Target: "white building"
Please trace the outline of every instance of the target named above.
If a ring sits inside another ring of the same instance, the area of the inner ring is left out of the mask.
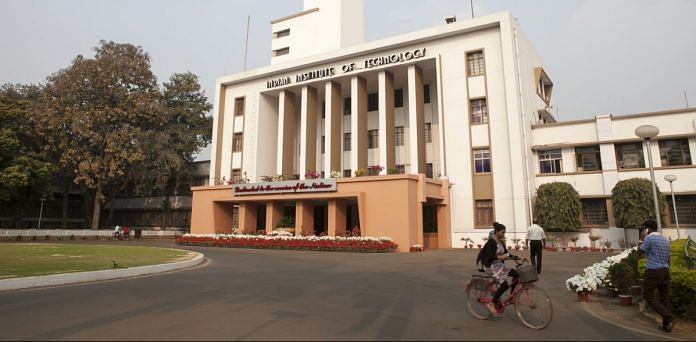
[[[522,237],[532,218],[532,202],[537,186],[554,180],[572,183],[591,209],[600,204],[589,199],[606,199],[619,179],[648,176],[644,168],[627,170],[617,166],[616,156],[629,156],[613,151],[619,143],[641,142],[633,133],[634,128],[647,122],[662,129],[658,140],[679,139],[683,162],[677,166],[662,166],[658,145],[653,148],[661,190],[670,188],[660,179],[668,171],[680,177],[674,187],[684,205],[684,221],[694,225],[696,187],[694,110],[620,116],[598,116],[594,119],[557,123],[552,110],[553,83],[548,70],[510,13],[503,12],[375,41],[363,43],[363,0],[306,0],[303,12],[272,21],[273,33],[271,66],[219,78],[216,85],[210,187],[194,189],[192,232],[224,232],[239,224],[242,230],[265,227],[272,230],[278,218],[269,212],[298,212],[306,205],[321,206],[322,197],[263,196],[250,200],[228,190],[234,186],[220,185],[223,178],[261,182],[264,176],[285,175],[311,176],[313,170],[328,179],[333,171],[349,178],[376,165],[384,168],[361,180],[377,182],[393,179],[387,174],[404,173],[433,179],[414,178],[428,195],[418,195],[414,232],[406,233],[369,226],[388,224],[383,215],[393,211],[394,219],[409,214],[410,209],[389,209],[390,200],[381,198],[378,207],[367,205],[375,195],[368,190],[351,193],[347,222],[340,221],[340,226],[358,222],[364,234],[375,233],[403,236],[400,243],[462,247],[466,237],[476,240],[487,234],[494,220],[506,224],[509,235]],[[580,168],[575,165],[576,156],[586,155],[585,146],[597,146],[602,169],[590,171],[584,156]],[[588,228],[604,227],[608,239],[623,236],[608,228],[613,220],[593,219],[597,215],[589,213]],[[336,217],[330,199],[339,195],[328,193],[328,214],[315,211],[314,222]],[[539,167],[554,158],[561,161],[553,173]],[[349,187],[347,178],[338,181],[338,192]],[[340,231],[329,222],[329,233]],[[247,208],[253,202],[254,208],[265,208],[265,212]],[[283,202],[279,210],[270,202]],[[252,213],[260,218],[247,222]],[[297,233],[305,233],[297,222]],[[261,217],[269,219],[262,226]]]

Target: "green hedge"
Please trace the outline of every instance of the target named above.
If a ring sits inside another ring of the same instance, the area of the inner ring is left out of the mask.
[[[670,287],[670,297],[673,307],[674,313],[687,319],[696,320],[696,291],[696,271],[688,269],[685,257],[684,250],[686,240],[676,240],[671,242]],[[642,274],[645,270],[646,261],[643,257],[639,263],[639,269]]]

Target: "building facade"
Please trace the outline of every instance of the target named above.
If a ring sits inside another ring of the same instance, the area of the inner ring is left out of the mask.
[[[403,251],[416,244],[428,247],[463,247],[463,239],[486,236],[494,220],[507,224],[509,237],[522,237],[533,216],[532,203],[537,185],[574,176],[584,181],[584,174],[569,174],[570,166],[551,176],[539,170],[539,155],[558,145],[564,158],[572,162],[576,136],[578,146],[596,144],[608,151],[616,139],[626,139],[633,131],[622,131],[633,119],[608,119],[622,123],[621,132],[608,137],[603,117],[578,123],[557,123],[552,110],[553,83],[548,70],[510,13],[504,12],[362,44],[363,2],[350,0],[305,1],[304,11],[274,21],[271,66],[219,78],[216,85],[213,136],[209,186],[193,188],[192,233],[230,233],[235,227],[243,232],[275,229],[291,218],[296,233],[340,235],[358,226],[361,235],[393,237]],[[694,144],[693,112],[662,114],[681,128],[679,135]],[[583,195],[606,198],[609,181],[600,189],[577,189]],[[624,173],[606,168],[598,176],[613,179]],[[686,176],[696,174],[683,164]],[[585,135],[567,130],[587,130]]]

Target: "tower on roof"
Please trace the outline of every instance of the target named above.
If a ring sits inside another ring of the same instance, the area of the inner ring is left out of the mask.
[[[272,50],[271,65],[295,59],[340,49],[363,43],[364,35],[364,0],[304,0],[304,7],[302,12],[297,13],[271,21],[272,27]]]

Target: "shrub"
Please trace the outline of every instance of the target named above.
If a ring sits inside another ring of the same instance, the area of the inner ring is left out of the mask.
[[[283,216],[280,221],[276,224],[276,228],[291,228],[295,227],[295,221],[293,217],[289,216]]]
[[[629,294],[630,290],[630,286],[633,284],[633,280],[635,277],[635,275],[629,264],[623,261],[618,263],[614,264],[609,267],[609,277],[612,284],[616,290],[625,295]]]
[[[652,191],[652,185],[650,180],[641,178],[633,178],[631,179],[619,181],[612,190],[612,203],[617,227],[632,229],[641,229],[644,221],[648,219],[656,220]],[[664,196],[658,195],[658,201],[661,213],[664,213],[665,207],[665,201]],[[658,187],[656,193],[661,194]],[[664,214],[661,217],[664,223]],[[627,233],[625,239],[628,241]]]
[[[581,204],[578,192],[570,184],[562,182],[553,182],[539,186],[536,192],[536,198],[534,204],[534,208],[539,224],[548,231],[558,231],[563,232],[563,245],[565,245],[565,232],[570,231],[577,231],[581,227],[580,216]]]

